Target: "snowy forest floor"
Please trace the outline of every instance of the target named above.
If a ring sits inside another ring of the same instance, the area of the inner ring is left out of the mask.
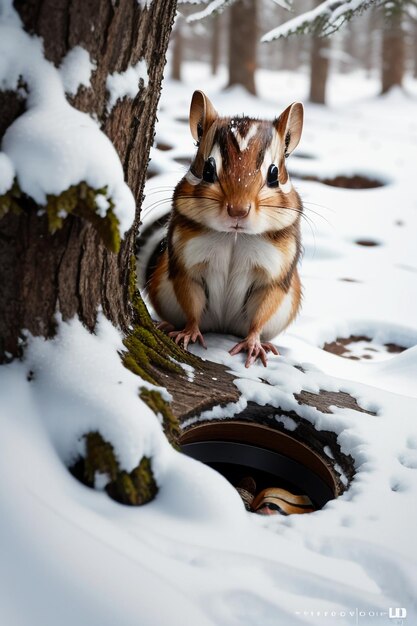
[[[241,409],[248,400],[296,411],[318,428],[335,431],[342,450],[354,458],[356,475],[348,492],[311,515],[266,518],[246,513],[235,490],[214,471],[173,451],[162,438],[159,422],[137,398],[137,379],[121,366],[117,353],[121,338],[103,319],[97,336],[90,335],[77,323],[62,324],[57,341],[31,340],[25,364],[4,366],[0,380],[0,396],[6,417],[0,421],[0,513],[2,522],[0,623],[6,626],[133,626],[210,625],[223,626],[265,626],[332,623],[341,625],[390,623],[389,607],[406,607],[410,624],[417,619],[416,527],[417,523],[417,280],[415,165],[417,161],[417,84],[408,83],[409,95],[396,92],[380,99],[376,82],[359,74],[332,77],[328,108],[307,105],[303,138],[287,165],[305,205],[301,275],[304,291],[302,313],[286,333],[275,340],[283,356],[270,358],[267,370],[258,365],[246,370],[243,356],[228,356],[235,338],[207,334],[208,351],[192,348],[203,357],[226,364],[235,375],[242,394]],[[237,89],[222,92],[223,76],[210,78],[205,65],[187,65],[183,84],[165,81],[147,188],[143,217],[145,223],[166,210],[173,187],[185,172],[194,148],[186,119],[193,89],[204,89],[220,113],[275,118],[289,103],[306,98],[307,78],[302,74],[258,72],[259,98],[254,98]],[[143,453],[152,456],[160,490],[155,501],[139,509],[124,507],[74,481],[65,468],[77,450],[74,443],[90,428],[97,428],[114,443],[124,467],[130,468]],[[302,390],[346,390],[376,416],[337,408],[330,414],[297,405],[293,394]],[[356,176],[381,181],[381,186],[368,189],[336,188],[304,177],[327,179]],[[226,418],[239,408],[231,406],[222,414]],[[34,382],[27,380],[27,371],[35,371]],[[299,363],[305,372],[293,369]]]

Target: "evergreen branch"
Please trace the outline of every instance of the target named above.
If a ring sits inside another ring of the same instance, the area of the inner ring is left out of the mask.
[[[342,24],[350,19],[354,14],[359,13],[367,9],[371,6],[378,6],[384,4],[384,0],[324,0],[319,6],[288,21],[265,34],[260,41],[265,42],[269,42],[276,39],[294,34],[311,33],[315,35],[328,35],[339,29]]]
[[[236,2],[236,0],[214,0],[209,3],[207,7],[201,11],[192,14],[187,17],[187,23],[191,23],[205,18],[211,16],[222,13],[226,8],[230,6]]]

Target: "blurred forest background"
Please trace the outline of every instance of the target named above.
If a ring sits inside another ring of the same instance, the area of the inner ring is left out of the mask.
[[[180,4],[169,47],[170,78],[181,82],[184,62],[197,61],[210,64],[212,74],[216,75],[223,64],[228,68],[228,86],[243,85],[251,94],[256,94],[256,69],[302,71],[309,74],[309,102],[326,105],[326,86],[332,73],[349,73],[360,69],[369,77],[379,76],[381,95],[396,87],[402,88],[405,75],[409,73],[417,79],[417,9],[412,0],[387,2],[356,15],[330,36],[315,36],[311,34],[294,35],[265,43],[260,42],[262,36],[274,27],[321,4],[322,0],[295,0],[289,9],[284,8],[282,0],[239,0],[222,12],[205,19],[188,22],[187,18],[196,12],[196,7],[189,4]]]

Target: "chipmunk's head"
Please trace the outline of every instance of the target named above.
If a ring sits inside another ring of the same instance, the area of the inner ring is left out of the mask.
[[[303,106],[299,103],[290,104],[273,122],[244,117],[219,117],[207,96],[199,90],[193,94],[190,111],[190,129],[198,147],[197,153],[189,170],[175,191],[174,200],[177,209],[183,214],[197,222],[214,230],[225,232],[241,232],[253,234],[280,230],[289,226],[297,220],[302,209],[298,195],[294,190],[286,169],[285,160],[299,143],[303,122]]]

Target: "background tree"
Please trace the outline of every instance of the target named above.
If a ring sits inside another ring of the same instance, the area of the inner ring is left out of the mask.
[[[182,20],[182,16],[177,16],[174,28],[172,32],[172,53],[171,74],[171,78],[174,80],[181,81],[182,79],[183,45]]]
[[[256,94],[255,77],[255,71],[257,67],[257,45],[258,41],[257,20],[257,0],[239,0],[232,5],[229,14],[229,40],[228,44],[229,48],[228,61],[229,77],[228,86],[241,85],[251,94]]]
[[[326,100],[326,89],[329,67],[329,58],[328,54],[330,50],[331,43],[330,38],[321,37],[317,35],[313,35],[311,40],[310,59],[310,77],[309,98],[310,102],[320,104],[325,104]],[[320,0],[315,0],[316,7],[320,4]]]
[[[383,9],[384,13],[381,57],[381,90],[382,94],[387,93],[393,87],[402,87],[405,68],[405,44],[404,13],[403,2],[391,2]]]
[[[216,14],[212,21],[211,48],[211,72],[214,77],[218,72],[220,61],[220,54],[221,30],[222,24],[220,15]]]

